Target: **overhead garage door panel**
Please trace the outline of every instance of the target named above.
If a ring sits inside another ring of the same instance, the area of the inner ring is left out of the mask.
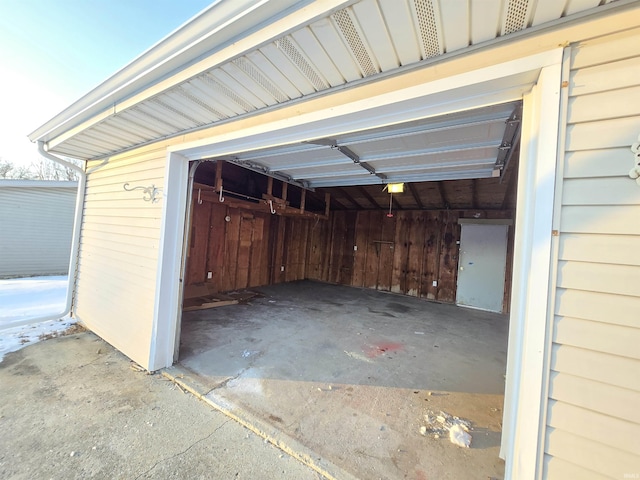
[[[232,159],[235,163],[267,173],[276,174],[301,182],[311,187],[364,185],[397,181],[408,182],[454,179],[487,178],[500,172],[496,164],[503,161],[518,132],[520,101],[502,104],[368,130],[313,140],[307,143],[300,143],[234,154]]]

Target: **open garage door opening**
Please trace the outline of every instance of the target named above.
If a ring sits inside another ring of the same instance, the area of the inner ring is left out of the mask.
[[[222,404],[236,405],[357,477],[401,478],[406,473],[439,478],[468,476],[472,470],[492,478],[502,476],[503,462],[498,459],[506,368],[521,104],[516,102],[336,137],[206,160],[196,167],[193,184],[179,360],[180,364],[197,375],[211,398]],[[473,448],[466,450],[450,444],[450,436],[465,444],[470,433]]]

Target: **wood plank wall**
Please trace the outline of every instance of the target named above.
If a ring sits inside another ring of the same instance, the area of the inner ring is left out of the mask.
[[[480,215],[484,218],[510,218],[509,211],[399,211],[389,218],[384,211],[334,211],[328,220],[276,216],[204,201],[201,205],[194,202],[186,284],[209,282],[219,292],[306,279],[393,292],[452,304],[456,297],[458,246],[460,235],[459,218]],[[510,280],[505,285],[504,312],[508,311]],[[512,250],[510,241],[507,266],[508,273],[512,259]],[[212,279],[207,279],[207,272],[212,272]]]
[[[315,270],[316,276],[309,278],[341,284],[393,292],[445,302],[454,302],[457,273],[457,244],[460,234],[457,212],[435,211],[402,211],[389,218],[384,211],[338,211],[332,213],[329,228],[318,229],[312,240],[312,250],[321,251],[317,246],[326,243],[325,256],[326,274],[319,275],[320,269]],[[323,264],[316,253],[313,264]],[[438,282],[437,288],[432,285],[434,280]]]

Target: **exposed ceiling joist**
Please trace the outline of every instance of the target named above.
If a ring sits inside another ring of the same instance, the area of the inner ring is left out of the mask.
[[[408,183],[408,188],[412,195],[415,202],[419,209],[423,209],[424,207],[415,187],[413,183]]]
[[[345,198],[353,205],[358,209],[362,209],[362,207],[345,189],[338,187],[337,186],[336,191],[344,198]]]
[[[366,189],[365,187],[357,187],[359,192],[365,197],[374,208],[381,208],[381,206],[369,193]]]

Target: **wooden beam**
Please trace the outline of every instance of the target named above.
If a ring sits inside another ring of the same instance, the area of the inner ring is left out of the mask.
[[[342,209],[346,209],[346,205],[342,202],[338,200],[334,195],[330,200],[334,203],[334,208]]]
[[[358,187],[358,191],[371,203],[374,208],[378,208],[378,209],[382,208],[378,202],[367,192],[366,188],[362,187]]]
[[[216,169],[215,188],[215,192],[219,192],[222,187],[222,165],[223,161],[219,160],[216,163]]]
[[[415,187],[413,183],[407,183],[409,190],[411,193],[419,209],[424,209],[424,206]]]
[[[473,179],[472,182],[472,209],[478,209],[479,207],[478,197],[477,188],[477,179]]]
[[[437,183],[439,192],[441,197],[441,202],[443,206],[445,209],[449,207],[449,204],[446,195],[445,189],[442,181],[438,181]]]
[[[336,186],[336,190],[341,193],[339,194],[348,200],[351,203],[358,209],[362,209],[361,205],[357,203],[353,197],[346,192],[343,188],[337,187]]]

